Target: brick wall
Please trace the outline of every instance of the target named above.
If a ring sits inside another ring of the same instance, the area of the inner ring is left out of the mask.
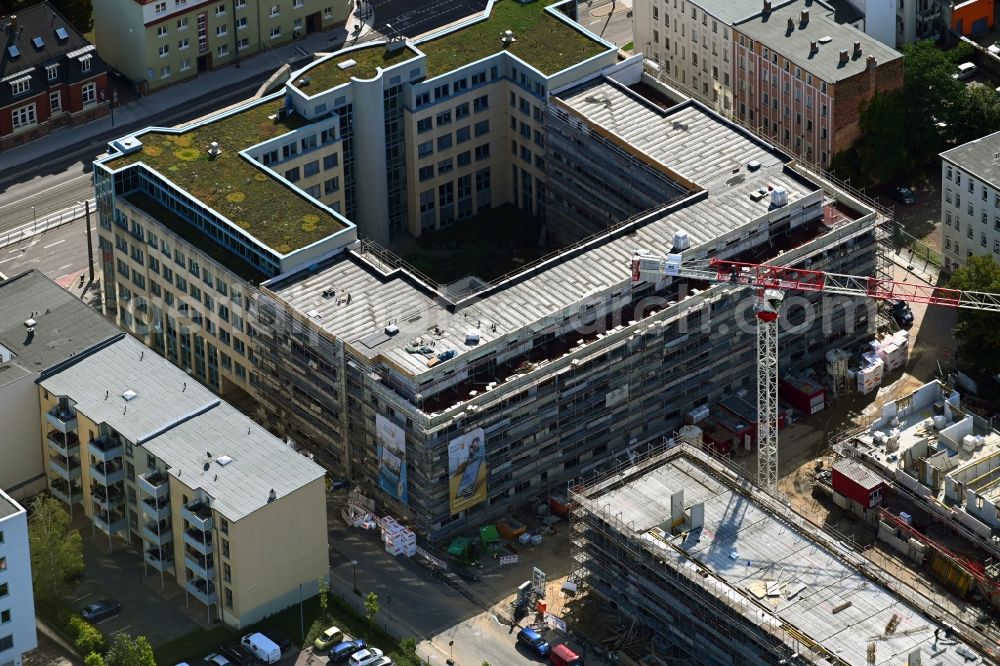
[[[878,65],[872,70],[867,70],[837,83],[833,91],[833,102],[832,153],[836,154],[850,147],[860,135],[859,124],[862,105],[871,99],[877,93],[883,93],[901,88],[903,84],[903,59],[899,58],[888,63]]]

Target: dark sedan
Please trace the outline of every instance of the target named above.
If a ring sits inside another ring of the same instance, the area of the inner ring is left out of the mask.
[[[329,657],[331,662],[336,663],[346,662],[350,656],[359,651],[364,649],[368,646],[365,641],[357,638],[356,640],[346,641],[340,643],[332,647],[329,652]]]
[[[913,192],[909,187],[900,186],[893,189],[892,193],[895,198],[902,203],[907,205],[911,205],[915,203],[915,196]]]
[[[119,602],[110,599],[106,599],[88,605],[80,613],[83,619],[91,623],[95,623],[114,616],[120,612],[121,606]]]
[[[231,663],[237,666],[253,666],[255,662],[253,655],[242,646],[238,644],[233,644],[221,650],[221,654],[227,658]]]

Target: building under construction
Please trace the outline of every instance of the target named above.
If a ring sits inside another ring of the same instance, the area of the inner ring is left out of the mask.
[[[865,560],[744,480],[722,463],[682,443],[615,470],[573,493],[572,545],[580,576],[592,593],[609,601],[621,613],[647,627],[651,635],[649,651],[677,663],[722,665],[741,664],[963,665],[990,662],[952,629],[941,626],[891,588],[895,582],[880,578]]]

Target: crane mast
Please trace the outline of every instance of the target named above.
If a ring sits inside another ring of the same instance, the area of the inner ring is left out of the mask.
[[[685,261],[680,254],[657,255],[638,249],[631,259],[631,282],[672,277],[744,286],[754,290],[757,345],[758,485],[772,492],[776,491],[778,478],[778,329],[781,304],[785,291],[820,292],[885,300],[897,300],[981,311],[1000,312],[1000,294],[940,288],[863,276],[854,276],[807,269],[717,259]]]

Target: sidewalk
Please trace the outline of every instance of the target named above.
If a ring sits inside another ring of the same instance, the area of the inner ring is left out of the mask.
[[[322,32],[315,33],[276,48],[257,53],[239,61],[239,67],[232,65],[202,74],[195,78],[116,107],[110,115],[80,126],[58,130],[38,139],[0,153],[0,162],[6,170],[41,161],[59,152],[81,144],[98,142],[117,127],[124,128],[154,117],[161,113],[187,106],[193,102],[209,98],[216,91],[271,74],[285,64],[302,60],[315,52],[331,52],[353,43],[370,34],[375,18],[374,13],[363,20],[358,15],[359,10],[355,5],[344,25]]]
[[[939,271],[938,267],[920,257],[914,257],[912,251],[904,248],[889,253],[890,259],[896,264],[907,271],[911,275],[930,286],[937,286],[939,279]]]

